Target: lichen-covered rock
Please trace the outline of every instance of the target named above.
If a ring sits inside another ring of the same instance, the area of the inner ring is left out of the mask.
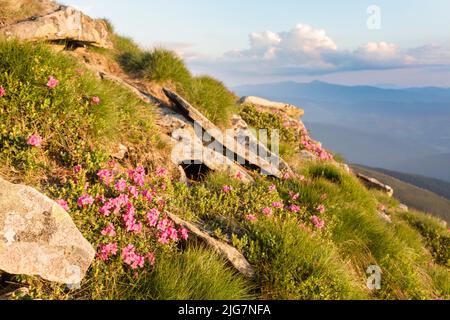
[[[251,96],[247,96],[240,99],[239,103],[244,105],[249,104],[259,108],[267,109],[263,111],[279,112],[283,113],[292,118],[297,119],[304,115],[304,110],[301,109],[293,105],[279,102],[270,101],[259,97]]]
[[[49,281],[74,285],[80,283],[95,256],[95,250],[79,231],[68,214],[57,204],[49,198],[30,187],[10,183],[0,177],[0,270],[10,274],[38,275]]]
[[[7,38],[11,38],[28,41],[43,41],[70,40],[80,42],[86,42],[101,47],[112,49],[113,45],[110,39],[106,23],[100,20],[95,20],[87,16],[80,11],[70,7],[64,6],[60,6],[57,10],[42,16],[34,16],[27,19],[0,28],[0,34]]]

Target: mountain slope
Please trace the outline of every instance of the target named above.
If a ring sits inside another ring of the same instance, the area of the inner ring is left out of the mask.
[[[376,169],[366,167],[357,165],[351,165],[352,169],[359,173],[361,173],[375,178],[381,182],[390,186],[394,189],[394,197],[409,207],[432,214],[450,223],[450,201],[432,192],[402,181]]]
[[[405,173],[389,170],[378,168],[374,169],[379,172],[384,173],[405,182],[430,191],[447,199],[450,200],[450,183],[445,181],[433,178],[417,175]]]
[[[402,213],[397,203],[380,194],[367,190],[357,178],[327,156],[322,160],[306,162],[293,157],[287,160],[294,172],[286,172],[281,179],[267,177],[257,170],[247,169],[255,183],[246,183],[241,177],[220,168],[200,175],[199,181],[180,181],[179,163],[171,161],[172,145],[167,142],[166,120],[172,115],[179,120],[184,115],[173,105],[166,107],[161,88],[168,86],[194,104],[199,114],[204,114],[217,124],[228,122],[234,110],[244,108],[235,104],[235,97],[216,79],[192,76],[182,60],[172,52],[160,49],[150,51],[142,50],[131,40],[113,34],[111,25],[109,31],[114,43],[114,49],[92,47],[88,44],[56,50],[51,43],[30,43],[0,40],[0,146],[0,171],[8,179],[25,182],[64,206],[83,235],[97,250],[97,255],[80,287],[69,290],[62,284],[49,283],[32,275],[0,276],[0,285],[14,281],[22,286],[29,286],[30,299],[182,299],[203,300],[244,299],[316,300],[357,299],[442,299],[450,297],[448,261],[450,257],[448,232],[440,220],[417,212]],[[227,260],[198,240],[185,224],[175,223],[175,215],[214,236],[214,243],[232,245],[252,266],[257,277],[248,278],[237,272]],[[279,115],[252,111],[251,116],[255,123],[272,130],[283,126],[288,132],[288,126]],[[383,287],[373,292],[367,288],[367,266],[378,265],[383,272]],[[300,130],[306,146],[322,151],[308,136],[306,131]],[[299,139],[286,139],[288,149],[297,150]],[[390,223],[378,211],[387,206],[392,217]],[[183,124],[186,129],[195,126],[191,118]],[[115,71],[116,82],[105,75]],[[148,104],[147,96],[158,95]]]

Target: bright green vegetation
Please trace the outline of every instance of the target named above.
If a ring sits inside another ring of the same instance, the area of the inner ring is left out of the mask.
[[[283,124],[282,118],[278,115],[268,112],[260,112],[254,107],[250,105],[245,105],[240,109],[239,114],[242,118],[251,128],[260,129],[268,129],[268,137],[272,137],[272,131],[277,130],[279,134],[280,138],[279,148],[281,157],[288,157],[293,155],[300,148],[300,138],[299,133],[295,132],[295,130],[291,128],[286,128]],[[269,148],[271,145],[271,141],[268,141]]]
[[[167,86],[177,90],[181,94],[191,103],[208,117],[213,122],[221,127],[226,127],[229,123],[238,98],[228,90],[223,83],[209,76],[193,76],[185,65],[184,61],[173,52],[162,48],[156,48],[150,51],[141,50],[132,40],[117,35],[113,35],[116,51],[115,57],[125,71],[132,76],[141,79],[157,84]]]
[[[426,239],[411,224],[406,222],[399,216],[390,225],[377,215],[377,199],[355,179],[331,165],[313,165],[303,169],[306,180],[290,179],[286,181],[273,181],[277,187],[278,192],[267,192],[271,182],[264,179],[251,187],[217,174],[210,176],[206,182],[189,189],[183,186],[176,187],[172,210],[189,218],[205,222],[220,237],[232,239],[234,244],[241,249],[259,271],[258,285],[264,298],[300,299],[340,299],[359,298],[404,299],[425,299],[434,297],[442,291],[434,285],[431,277],[436,273],[429,270],[428,264],[440,263],[440,259],[433,260],[429,250],[425,248]],[[377,292],[370,292],[364,288],[367,268],[371,265],[379,265],[383,271],[382,289]],[[286,206],[297,205],[301,208],[299,212],[273,208],[273,216],[269,218],[262,214],[264,208],[282,200]],[[311,222],[312,215],[320,216],[326,223],[326,228],[317,231]],[[224,184],[233,186],[233,192],[225,193],[220,189]],[[246,220],[248,214],[256,215],[258,220],[252,223]],[[327,211],[321,215],[316,209],[322,203]],[[300,194],[297,200],[290,199],[289,192]],[[448,254],[449,245],[438,247]],[[439,269],[441,278],[445,277],[444,269]],[[436,241],[437,235],[433,234],[429,237]]]
[[[0,140],[1,150],[0,157],[1,169],[7,174],[14,172],[23,180],[36,182],[60,168],[69,168],[82,162],[86,167],[94,167],[106,159],[111,148],[118,143],[126,143],[148,151],[151,146],[158,145],[158,138],[155,134],[153,122],[154,114],[153,107],[140,101],[129,91],[114,83],[107,81],[101,81],[70,58],[60,54],[55,54],[44,45],[20,44],[16,42],[0,42],[0,71],[0,83],[6,90],[6,95],[0,99]],[[31,134],[39,134],[44,140],[42,149],[31,148],[26,141]],[[50,90],[46,85],[50,75],[58,79],[60,85]],[[97,95],[101,101],[99,105],[94,105],[91,99]]]
[[[69,290],[66,286],[51,284],[34,277],[18,277],[30,287],[33,298],[88,299],[420,299],[449,298],[449,232],[439,220],[416,212],[400,213],[397,202],[379,193],[369,191],[353,176],[326,162],[311,163],[293,167],[298,175],[284,180],[273,180],[255,174],[255,183],[247,184],[223,174],[211,173],[203,180],[189,187],[174,181],[168,176],[158,176],[154,170],[161,165],[152,160],[161,147],[156,125],[154,107],[143,103],[126,89],[114,83],[99,79],[63,53],[54,53],[47,46],[0,41],[0,86],[5,88],[7,94],[0,98],[0,164],[1,174],[34,186],[53,198],[67,200],[72,218],[82,233],[100,253],[101,246],[112,240],[100,234],[109,221],[116,225],[118,251],[106,261],[96,258],[79,290]],[[191,237],[189,241],[172,242],[162,245],[154,228],[146,227],[142,233],[131,233],[126,230],[120,215],[103,216],[98,212],[102,202],[98,199],[91,206],[78,207],[77,199],[87,193],[95,199],[117,197],[118,193],[112,186],[99,181],[98,170],[113,166],[115,183],[121,178],[132,184],[126,169],[144,166],[147,174],[145,188],[155,193],[149,202],[140,195],[132,201],[138,221],[145,223],[151,209],[167,210],[206,228],[218,238],[228,241],[241,251],[256,270],[256,278],[246,281],[220,256]],[[115,36],[116,54],[134,53],[136,61],[122,61],[131,65],[129,71],[150,81],[178,86],[190,101],[218,124],[227,122],[236,98],[218,81],[208,77],[187,77],[188,81],[183,85],[184,72],[179,59],[165,51],[142,52],[131,40]],[[155,264],[146,263],[143,268],[131,269],[121,258],[121,249],[132,242],[140,254],[154,253]],[[280,120],[265,114],[259,115],[250,109],[244,109],[248,120],[255,126],[281,129],[284,141],[289,145],[295,142],[288,131],[284,132]],[[126,160],[107,165],[113,146],[119,142],[138,150]],[[366,287],[367,267],[378,265],[383,270],[381,291],[371,291]],[[31,134],[39,134],[44,140],[41,147],[32,147],[25,142]],[[383,220],[378,213],[382,203],[391,216],[392,224]],[[46,86],[49,75],[59,79],[59,85],[52,89]],[[71,167],[82,164],[82,171],[74,174]],[[92,98],[99,96],[100,104],[93,103]]]

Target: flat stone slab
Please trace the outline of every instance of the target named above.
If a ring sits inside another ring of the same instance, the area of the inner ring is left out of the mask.
[[[39,276],[49,281],[68,284],[76,284],[80,283],[94,258],[95,250],[91,245],[82,235],[73,222],[70,216],[57,204],[49,198],[30,187],[10,183],[0,177],[0,270],[10,274],[33,275]]]
[[[167,96],[181,111],[183,115],[200,125],[203,129],[212,139],[219,143],[234,156],[235,155],[239,158],[261,169],[261,171],[267,174],[281,179],[283,174],[280,169],[279,164],[274,164],[271,162],[250,151],[247,147],[238,141],[236,141],[236,136],[232,137],[225,134],[199,111],[190,104],[183,98],[176,93],[164,87],[164,92]]]
[[[235,248],[227,244],[212,237],[198,227],[193,224],[182,219],[174,214],[168,213],[169,218],[179,225],[183,226],[196,236],[206,242],[207,245],[211,247],[219,253],[223,255],[241,274],[248,278],[254,277],[255,273],[254,269],[242,254]]]
[[[11,38],[26,41],[47,41],[70,40],[89,43],[104,48],[113,48],[113,44],[110,39],[108,30],[105,22],[100,20],[94,20],[81,12],[71,7],[61,6],[55,11],[43,16],[34,17],[17,22],[0,28],[0,35],[4,35],[7,38]]]

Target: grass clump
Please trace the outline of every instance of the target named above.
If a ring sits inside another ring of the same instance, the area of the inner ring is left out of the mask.
[[[70,57],[54,53],[46,45],[3,41],[0,45],[0,54],[2,58],[0,62],[0,85],[7,91],[0,101],[0,143],[1,147],[0,162],[3,168],[10,168],[9,173],[16,172],[22,176],[33,175],[38,179],[43,174],[53,171],[57,168],[69,168],[79,163],[83,163],[87,166],[94,166],[107,158],[109,153],[118,142],[147,149],[149,145],[154,145],[157,138],[153,129],[154,120],[152,107],[140,101],[129,91],[110,81],[101,81],[84,69]],[[27,145],[27,139],[35,133],[43,138],[43,145],[38,148]],[[46,86],[50,76],[58,79],[58,85],[52,89]],[[98,102],[93,102],[94,97],[98,98]]]
[[[215,253],[200,246],[190,246],[181,253],[164,257],[162,257],[152,273],[145,279],[140,287],[140,291],[145,294],[145,299],[164,300],[245,300],[254,297],[250,294],[251,288],[249,283],[227,265],[225,261]]]
[[[399,213],[399,216],[419,232],[422,236],[427,246],[431,252],[436,262],[436,263],[450,267],[450,235],[443,222],[436,218],[419,212],[412,211],[408,212]]]
[[[175,52],[161,48],[156,48],[150,51],[140,49],[131,39],[113,34],[113,40],[115,49],[117,53],[115,57],[124,70],[126,72],[132,76],[141,79],[160,85],[167,86],[175,90],[190,102],[193,106],[197,108],[214,123],[222,127],[230,124],[230,119],[236,105],[237,97],[227,89],[223,83],[209,76],[193,76],[183,61]]]

